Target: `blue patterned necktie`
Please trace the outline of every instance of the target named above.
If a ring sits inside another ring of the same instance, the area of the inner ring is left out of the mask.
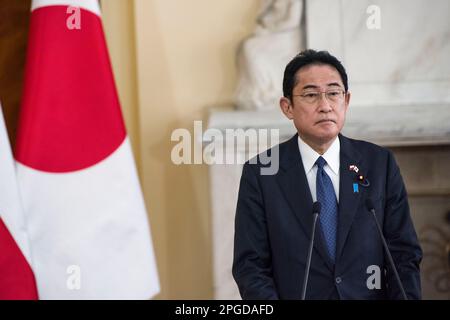
[[[334,263],[336,252],[336,244],[337,224],[338,204],[332,182],[330,178],[324,170],[324,166],[326,162],[324,158],[320,156],[316,162],[317,167],[316,186],[317,201],[321,202],[321,211],[319,218],[325,240],[330,258]]]

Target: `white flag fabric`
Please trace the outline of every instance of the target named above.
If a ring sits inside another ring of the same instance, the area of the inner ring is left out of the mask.
[[[25,221],[21,205],[16,178],[14,162],[5,125],[3,118],[2,108],[0,102],[0,300],[8,300],[37,299],[37,295],[35,279],[31,267],[31,258]]]
[[[159,282],[148,220],[129,140],[126,133],[103,32],[98,2],[94,0],[74,1],[41,0],[32,2],[32,7],[24,86],[15,153],[18,179],[28,226],[35,273],[40,299],[149,299],[159,292]]]

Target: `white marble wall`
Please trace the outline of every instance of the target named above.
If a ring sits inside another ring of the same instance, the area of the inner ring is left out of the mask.
[[[425,104],[429,106],[445,104],[450,107],[450,1],[446,0],[322,0],[307,0],[306,11],[307,18],[306,35],[308,48],[327,50],[341,59],[348,72],[350,89],[353,94],[352,101],[354,106],[399,105]],[[368,18],[372,23],[373,11],[366,11],[372,5],[379,7],[380,29],[369,29],[367,25]]]
[[[233,258],[234,236],[234,214],[236,207],[239,183],[243,165],[236,164],[232,165],[215,165],[210,168],[210,182],[212,187],[211,191],[213,219],[212,218],[213,238],[214,298],[221,300],[229,300],[240,299],[238,289],[231,272]]]

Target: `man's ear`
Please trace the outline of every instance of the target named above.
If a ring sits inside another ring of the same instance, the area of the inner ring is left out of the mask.
[[[351,93],[348,91],[345,96],[345,110],[347,111],[348,109],[351,97]]]
[[[280,99],[280,107],[283,113],[288,119],[292,120],[293,118],[293,111],[292,109],[293,107],[290,100],[288,98],[284,97],[283,97],[281,98]]]

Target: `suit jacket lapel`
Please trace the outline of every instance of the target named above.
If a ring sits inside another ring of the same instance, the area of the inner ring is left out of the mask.
[[[280,166],[283,170],[277,177],[278,183],[284,194],[286,199],[300,224],[308,239],[311,239],[311,231],[313,219],[312,210],[312,198],[302,161],[297,141],[298,137],[296,134],[292,139],[288,141],[287,151],[284,155],[280,154]],[[314,246],[315,249],[325,261],[330,270],[334,269],[326,250],[320,231],[320,225],[318,220],[316,227],[316,234]]]
[[[340,134],[340,176],[339,199],[339,208],[337,237],[336,260],[338,260],[342,253],[347,237],[358,207],[361,197],[362,188],[359,188],[359,192],[354,192],[353,185],[356,181],[357,174],[349,169],[349,165],[356,165],[363,173],[365,171],[361,170],[361,155],[351,144],[349,140]]]

